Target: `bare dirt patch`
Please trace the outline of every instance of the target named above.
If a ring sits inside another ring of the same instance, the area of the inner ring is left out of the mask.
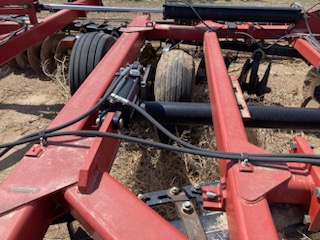
[[[61,89],[59,85],[51,81],[41,81],[38,76],[31,72],[23,74],[15,69],[11,69],[6,66],[1,68],[3,75],[0,81],[0,131],[1,137],[0,142],[3,143],[13,141],[27,134],[45,129],[51,121],[64,105],[67,99],[61,92]],[[16,147],[2,158],[0,162],[0,170],[7,172],[9,167],[13,166],[17,162],[19,161],[28,147],[24,145]],[[2,182],[6,174],[1,173],[0,178],[1,182]]]

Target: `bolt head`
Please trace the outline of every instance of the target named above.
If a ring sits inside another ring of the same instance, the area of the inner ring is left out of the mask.
[[[170,193],[171,193],[175,195],[179,194],[179,190],[180,192],[179,188],[175,187],[173,187],[170,189]]]
[[[24,10],[29,10],[30,9],[30,5],[28,4],[23,4],[22,6]]]
[[[207,197],[209,200],[213,200],[216,199],[217,195],[214,191],[207,191],[206,193]]]
[[[182,203],[182,208],[183,212],[188,213],[190,213],[193,209],[193,207],[190,201],[186,201]]]
[[[144,194],[138,194],[137,196],[139,199],[144,201],[145,199],[145,198]]]
[[[122,129],[124,126],[124,122],[123,118],[120,118],[119,121],[119,129]]]
[[[195,190],[201,190],[201,185],[199,184],[194,184],[193,186]]]
[[[130,71],[130,75],[133,77],[140,77],[141,75],[140,71],[136,69],[131,69]]]
[[[297,147],[297,143],[295,141],[291,141],[290,144],[290,148],[292,149],[296,149]]]
[[[249,167],[249,163],[248,159],[243,159],[245,160],[241,161],[242,166],[245,167]]]
[[[186,201],[184,202],[183,202],[182,206],[185,208],[191,208],[192,206],[190,201]]]
[[[320,198],[320,187],[316,187],[314,190],[314,193],[317,198]]]
[[[303,222],[303,224],[307,225],[310,224],[311,220],[310,222],[310,216],[308,215],[304,215]]]

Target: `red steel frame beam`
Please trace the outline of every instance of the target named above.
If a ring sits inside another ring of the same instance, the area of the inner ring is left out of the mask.
[[[108,173],[104,173],[101,177],[99,184],[99,189],[90,194],[84,195],[79,192],[77,187],[70,188],[65,192],[64,196],[71,210],[72,215],[76,217],[80,222],[93,237],[99,239],[161,239],[186,239],[186,237],[134,195],[127,189],[114,179]]]
[[[7,215],[1,216],[0,221],[0,233],[1,239],[11,240],[16,239],[26,240],[35,239],[42,239],[52,221],[53,216],[57,214],[55,211],[56,205],[52,198],[45,198],[29,204],[20,209],[14,211]]]
[[[270,212],[268,200],[281,203],[302,204],[308,205],[310,198],[312,186],[310,180],[309,173],[302,175],[299,169],[306,169],[304,164],[289,165],[283,164],[264,164],[243,166],[241,162],[238,163],[230,161],[220,160],[221,185],[224,192],[230,239],[266,239],[278,239],[277,232]],[[216,33],[205,33],[204,42],[204,51],[210,96],[211,107],[217,146],[218,150],[229,152],[266,153],[266,151],[249,143],[231,84],[231,80],[228,74],[223,58]],[[298,192],[304,194],[304,198],[289,199],[287,196],[293,197]]]
[[[302,38],[296,38],[291,40],[291,43],[294,48],[311,64],[317,69],[320,70],[320,52],[319,52],[306,40]],[[314,34],[319,34],[320,32],[318,27],[320,18],[319,16],[320,10],[314,10],[316,11],[309,12],[307,18],[308,24],[310,28],[311,33]],[[290,31],[293,33],[298,33],[296,34],[305,33],[309,33],[309,30],[306,25],[306,20],[302,20]],[[319,42],[319,37],[316,37],[318,40]]]
[[[0,27],[1,25],[0,31],[0,35],[3,34],[7,34],[8,32],[16,30],[20,28],[21,27],[20,25],[16,23],[12,23],[1,21],[0,22]]]
[[[300,38],[293,41],[293,46],[305,59],[317,69],[320,70],[320,53],[305,40]]]
[[[270,25],[255,26],[254,24],[239,24],[236,29],[229,29],[227,25],[209,21],[206,21],[207,26],[201,24],[194,26],[189,26],[170,24],[156,24],[153,30],[147,33],[147,37],[151,39],[170,39],[192,41],[196,41],[203,42],[203,34],[207,31],[217,31],[217,35],[221,38],[236,38],[251,39],[240,33],[250,33],[254,38],[259,39],[274,39],[278,38],[277,35],[285,35],[288,28],[285,24],[284,26]],[[208,25],[211,29],[207,28]]]
[[[249,144],[244,128],[242,120],[232,88],[231,81],[224,62],[217,35],[213,33],[206,33],[204,39],[204,50],[211,105],[212,115],[218,150],[227,151],[247,151],[252,152],[254,147]],[[242,198],[237,185],[236,172],[238,170],[233,162],[229,161],[220,160],[220,172],[221,186],[226,184],[227,196],[226,207],[227,211],[229,234],[231,239],[264,239],[261,234],[263,232],[268,232],[269,239],[277,239],[277,234],[274,228],[270,211],[266,211],[268,206],[266,200],[262,199],[258,201],[254,201],[252,204],[246,203],[245,199],[241,200]],[[257,227],[261,224],[261,228]]]

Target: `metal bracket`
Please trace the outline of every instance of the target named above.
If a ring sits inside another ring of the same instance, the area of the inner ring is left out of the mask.
[[[203,186],[202,189],[203,207],[207,210],[223,210],[223,196],[222,192],[221,185],[217,185],[219,186]]]
[[[251,119],[251,116],[247,105],[242,92],[240,85],[238,81],[235,77],[232,77],[231,81],[234,91],[235,95],[239,108],[241,115],[243,119]]]
[[[35,158],[40,157],[43,151],[43,147],[39,144],[34,144],[31,149],[26,152],[25,156],[29,157],[33,157]]]
[[[158,191],[140,194],[137,196],[149,206],[155,206],[163,204],[171,203],[172,199],[167,195],[168,190],[162,190]],[[205,186],[217,186],[220,184],[217,182],[206,182],[208,183],[204,183],[198,184],[185,186],[180,189],[185,192],[188,198],[188,199],[192,199],[196,198],[197,201],[201,210],[203,210],[202,201],[202,188]]]
[[[180,191],[179,189],[174,187],[174,188],[168,190],[167,195],[171,198],[175,205],[177,211],[182,221],[185,232],[188,238],[191,239],[203,240],[207,239],[207,238],[200,220],[198,215],[193,204],[189,200],[189,199],[184,191]]]
[[[238,167],[240,172],[253,172],[254,169],[252,164],[247,161],[249,160],[245,159],[243,160],[238,162]]]

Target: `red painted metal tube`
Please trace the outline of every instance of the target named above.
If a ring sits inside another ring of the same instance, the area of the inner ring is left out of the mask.
[[[3,34],[7,34],[8,32],[16,30],[20,28],[22,26],[17,23],[7,22],[0,21],[0,27],[1,25],[0,31],[0,35]]]
[[[108,174],[104,173],[101,178],[99,185],[95,191],[90,194],[81,194],[76,187],[72,187],[65,192],[64,197],[71,209],[70,213],[80,221],[80,222],[93,237],[99,239],[149,239],[173,239],[177,240],[182,239],[186,239],[186,237],[154,211]]]
[[[276,25],[272,26],[264,25],[260,26],[256,26],[253,24],[245,24],[237,25],[237,29],[230,29],[227,25],[216,23],[217,22],[206,21],[207,26],[200,24],[196,26],[190,26],[170,24],[155,24],[154,30],[146,32],[147,38],[154,39],[170,39],[190,41],[201,42],[203,41],[203,36],[206,31],[217,31],[217,35],[221,38],[235,38],[244,39],[249,38],[241,33],[250,33],[254,38],[259,39],[274,39],[280,35],[284,35],[288,27],[286,25],[280,26]],[[207,28],[208,25],[211,29]]]
[[[1,239],[12,240],[18,240],[43,239],[48,227],[51,223],[51,221],[54,216],[55,205],[51,198],[45,198],[14,211],[13,211],[6,215],[2,215],[0,218],[0,233]]]
[[[293,46],[305,59],[317,69],[320,67],[320,53],[305,40],[300,38],[298,39],[297,39],[293,42]]]
[[[233,89],[231,84],[231,80],[228,74],[223,58],[217,35],[216,33],[205,33],[204,46],[204,50],[209,89],[210,93],[211,110],[216,136],[219,141],[217,141],[217,145],[218,149],[231,150],[235,150],[236,143],[239,144],[243,142],[247,145],[248,139],[245,132],[244,127],[236,99],[234,95]],[[225,177],[226,173],[226,170],[221,173],[221,177]],[[225,95],[223,97],[219,95]]]
[[[204,30],[198,29],[194,26],[185,26],[166,24],[156,24],[153,30],[146,32],[146,38],[153,39],[164,39],[162,40],[169,39],[191,41],[202,42],[203,40],[203,35],[204,33],[207,29]]]
[[[91,146],[87,156],[84,161],[79,172],[78,185],[79,190],[83,193],[87,193],[93,190],[89,187],[93,187],[99,172],[109,172],[111,168],[114,159],[117,153],[120,144],[120,140],[116,139],[108,138],[96,138]],[[105,132],[111,132],[115,133],[117,131],[114,129],[112,129],[112,119],[115,113],[108,113],[102,125],[98,131]]]
[[[242,172],[238,166],[239,164],[233,164],[229,161],[220,161],[221,183],[227,197],[226,202],[226,209],[228,220],[229,234],[231,239],[265,239],[266,235],[270,239],[278,239],[277,235],[267,201],[263,196],[267,192],[271,190],[265,185],[257,187],[260,178],[268,178],[268,175],[264,172],[263,168],[254,167],[253,172]],[[204,50],[212,113],[214,128],[218,150],[228,151],[255,152],[263,153],[264,151],[248,142],[241,117],[231,84],[223,58],[216,33],[205,33],[204,42]],[[276,186],[290,177],[285,170],[278,172],[275,170],[274,174],[280,174],[283,178],[277,180],[274,184]]]

